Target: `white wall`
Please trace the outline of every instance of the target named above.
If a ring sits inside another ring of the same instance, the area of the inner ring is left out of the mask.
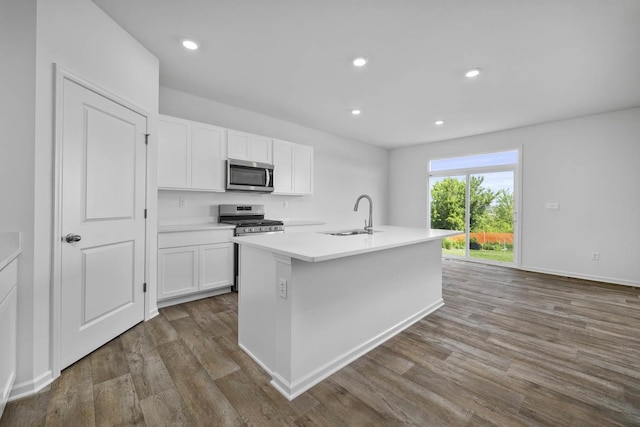
[[[35,97],[35,144],[25,128],[16,135],[25,146],[16,151],[19,155],[12,168],[23,172],[10,178],[11,185],[19,191],[24,188],[24,197],[31,200],[15,210],[15,217],[23,215],[21,222],[31,222],[34,238],[27,237],[21,262],[26,273],[21,275],[18,306],[19,345],[18,352],[18,373],[12,397],[32,392],[47,383],[51,377],[51,318],[50,307],[53,216],[53,127],[54,63],[152,113],[152,124],[157,118],[159,61],[89,0],[37,0],[37,11],[35,1],[25,1],[25,7],[30,8],[26,17],[17,11],[7,19],[18,23],[11,34],[3,38],[3,43],[15,43],[25,39],[28,46],[35,38],[38,47],[24,65],[24,78],[31,80],[31,90],[20,90],[24,103],[19,99],[12,102],[13,107],[24,111],[16,110],[15,123],[33,118],[33,109],[28,107]],[[33,119],[30,124],[25,123],[33,136]],[[30,24],[34,13],[37,20],[35,26]],[[26,87],[27,83],[18,79],[17,83]],[[21,118],[18,113],[25,113],[25,118]],[[22,27],[27,33],[22,37]],[[150,198],[155,208],[155,199]]]
[[[160,113],[263,135],[313,146],[315,179],[313,196],[283,196],[237,193],[205,193],[182,191],[161,191],[158,197],[160,223],[178,223],[188,221],[215,220],[217,205],[223,203],[253,203],[264,204],[269,219],[320,219],[335,227],[363,226],[363,219],[368,217],[368,203],[362,203],[358,212],[353,212],[353,206],[358,196],[363,193],[369,194],[374,200],[374,224],[387,224],[388,188],[388,151],[383,149],[343,138],[323,132],[230,106],[167,88],[160,87]],[[178,197],[186,198],[185,208],[178,208]],[[288,207],[283,207],[286,200]]]
[[[3,60],[0,69],[0,168],[0,231],[20,231],[22,240],[22,252],[19,258],[18,289],[18,300],[22,307],[33,304],[34,226],[35,108],[36,20],[36,0],[3,0],[0,4],[0,56]],[[22,355],[31,356],[33,346],[32,333],[33,328],[32,309],[20,316],[18,339],[19,347],[23,350]],[[18,358],[18,366],[24,379],[31,374],[31,365]]]
[[[395,225],[427,226],[428,201],[427,171],[429,160],[518,148],[523,148],[522,161],[521,264],[524,269],[631,285],[640,286],[640,247],[638,240],[640,233],[640,108],[544,124],[494,133],[394,150],[390,153],[390,222]],[[544,210],[545,201],[560,203],[560,210],[555,212]],[[591,251],[600,251],[600,261],[591,261]]]

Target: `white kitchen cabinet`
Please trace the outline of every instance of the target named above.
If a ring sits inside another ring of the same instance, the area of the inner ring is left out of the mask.
[[[251,161],[271,164],[273,162],[272,151],[273,139],[264,136],[228,129],[228,158]]]
[[[293,194],[293,155],[292,144],[284,141],[276,140],[275,139],[273,147],[274,171],[274,193],[279,194]]]
[[[199,286],[200,290],[215,289],[228,286],[233,283],[233,262],[234,252],[233,243],[227,242],[200,246],[200,265]]]
[[[158,250],[158,299],[165,299],[198,291],[199,261],[199,247],[195,246],[185,247],[161,249]]]
[[[191,185],[191,130],[189,121],[165,116],[161,116],[159,121],[158,136],[158,187],[169,188],[189,188]]]
[[[210,296],[212,291],[228,288],[234,284],[234,246],[229,240],[233,233],[231,229],[207,230],[158,233],[158,299],[160,307],[205,297]]]
[[[297,195],[311,195],[313,192],[313,147],[275,139],[273,147],[274,171],[274,194]]]
[[[195,189],[199,189],[221,191],[225,191],[226,166],[225,162],[227,157],[226,152],[226,129],[220,127],[193,122],[191,126],[192,178],[191,188]]]
[[[161,115],[159,123],[158,152],[158,188],[166,188],[211,191],[225,191],[225,166],[227,142],[226,129],[212,125]]]
[[[17,260],[15,259],[0,271],[0,345],[2,349],[0,352],[0,416],[1,416],[12,389],[16,377],[17,331]]]

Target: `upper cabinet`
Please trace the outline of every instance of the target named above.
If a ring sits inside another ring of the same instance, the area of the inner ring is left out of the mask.
[[[313,147],[274,139],[273,146],[274,182],[275,186],[274,190],[274,194],[298,195],[311,195],[313,192]]]
[[[225,191],[225,166],[227,142],[227,132],[224,128],[172,117],[160,115],[159,125],[158,170],[158,188],[165,188],[186,189],[212,191]]]
[[[293,195],[313,195],[313,147],[234,130],[163,115],[159,116],[158,158],[158,188],[225,192],[226,184],[226,158],[274,164],[274,194]]]
[[[189,121],[164,116],[160,116],[159,124],[158,143],[158,187],[190,188],[191,180],[191,130]]]
[[[273,139],[267,137],[248,133],[229,129],[228,132],[228,158],[265,163],[269,164],[273,163],[272,150]]]
[[[210,125],[198,123],[192,123],[191,131],[192,153],[192,188],[197,189],[211,189],[221,191],[225,191],[226,161],[227,156],[226,153],[226,129]]]

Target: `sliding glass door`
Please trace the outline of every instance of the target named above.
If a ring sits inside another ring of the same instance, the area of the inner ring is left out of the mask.
[[[516,174],[518,159],[518,151],[435,161],[430,162],[430,228],[454,230],[464,232],[460,235],[443,240],[443,255],[476,260],[491,263],[512,264],[516,262],[515,244],[516,198]]]

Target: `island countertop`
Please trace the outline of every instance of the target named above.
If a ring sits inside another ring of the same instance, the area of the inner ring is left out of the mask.
[[[308,262],[318,262],[355,255],[394,248],[453,236],[463,233],[458,231],[391,226],[378,226],[373,235],[365,234],[346,236],[335,236],[319,232],[310,232],[256,235],[252,236],[233,237],[230,241],[269,251],[274,253]]]

